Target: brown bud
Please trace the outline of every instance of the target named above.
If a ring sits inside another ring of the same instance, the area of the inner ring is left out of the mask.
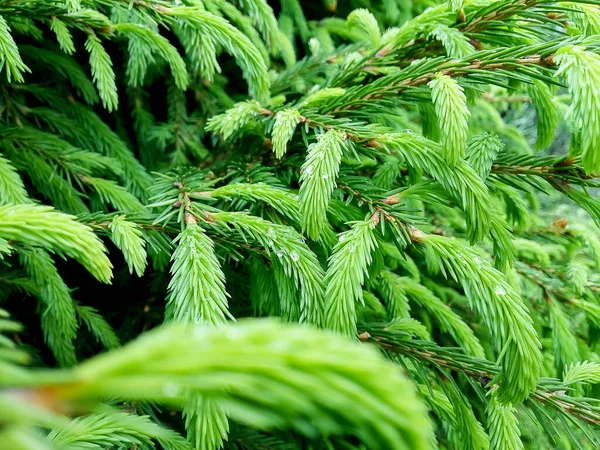
[[[558,218],[552,222],[551,226],[560,230],[560,231],[564,231],[568,224],[568,219],[566,218]]]

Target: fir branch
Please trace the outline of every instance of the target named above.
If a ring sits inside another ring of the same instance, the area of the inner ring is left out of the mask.
[[[202,29],[204,33],[211,36],[230,53],[234,56],[242,68],[245,77],[248,82],[251,95],[259,101],[263,101],[268,97],[269,81],[266,66],[263,59],[249,39],[224,19],[197,8],[184,7],[167,8],[161,7],[161,11],[168,15],[190,23],[191,25]]]
[[[270,207],[289,219],[295,222],[300,222],[300,217],[298,199],[289,193],[289,191],[260,182],[256,183],[234,183],[223,186],[210,191],[189,194],[190,198],[205,199],[207,198],[242,199],[250,201],[259,201],[264,202]]]
[[[559,67],[555,76],[564,75],[572,97],[573,102],[567,113],[566,118],[571,124],[574,131],[581,133],[583,165],[587,173],[600,172],[600,118],[598,114],[600,103],[598,105],[597,87],[600,80],[600,56],[586,51],[580,46],[565,46],[558,51],[555,60]]]
[[[55,34],[61,48],[64,52],[70,55],[75,52],[75,48],[72,36],[68,28],[65,23],[58,18],[54,17],[51,22],[51,29]]]
[[[163,428],[151,421],[149,416],[140,416],[104,407],[97,413],[76,418],[63,425],[52,430],[48,436],[48,440],[56,445],[68,448],[101,448],[105,446],[152,446],[154,440],[161,444],[166,450],[183,450],[187,448],[187,444],[183,438],[174,431]]]
[[[464,348],[466,353],[481,358],[485,357],[484,351],[476,336],[466,323],[448,306],[441,301],[434,293],[411,278],[399,276],[389,272],[385,272],[381,275],[386,278],[388,282],[398,286],[410,299],[429,312],[439,322],[441,330],[448,333],[453,336],[458,345]]]
[[[143,204],[132,194],[123,187],[113,181],[95,177],[80,175],[81,181],[94,190],[95,190],[103,203],[111,205],[121,212],[142,214],[147,211]]]
[[[554,97],[548,86],[539,80],[533,80],[533,85],[528,88],[531,100],[536,110],[537,118],[537,130],[536,149],[542,150],[548,147],[553,141],[555,132],[558,126],[559,119]]]
[[[459,160],[454,168],[450,168],[441,155],[442,153],[439,145],[409,133],[398,133],[393,135],[386,136],[379,140],[382,144],[399,154],[413,167],[427,171],[461,204],[467,216],[467,222],[470,238],[473,242],[479,241],[488,233],[490,222],[490,208],[491,200],[487,189],[480,178],[467,163]]]
[[[440,347],[435,344],[427,342],[410,340],[407,334],[398,331],[382,330],[378,327],[359,324],[360,340],[364,342],[372,342],[389,352],[402,354],[412,359],[425,362],[439,369],[447,369],[465,374],[485,386],[489,386],[491,381],[496,379],[500,369],[492,362],[468,356],[451,348]],[[591,425],[600,426],[600,415],[585,401],[588,399],[578,399],[564,395],[566,387],[554,379],[547,379],[544,384],[538,384],[536,390],[530,398],[568,416],[571,416]],[[489,387],[495,387],[495,383]]]
[[[518,426],[518,420],[516,414],[516,409],[511,405],[504,405],[498,401],[494,390],[492,390],[490,402],[487,407],[487,411],[490,433],[490,449],[499,450],[521,450],[524,448],[523,443],[520,437],[521,433]]]
[[[484,134],[473,136],[468,143],[466,159],[483,180],[486,180],[493,166],[492,166],[499,152],[504,148],[504,145],[496,134]]]

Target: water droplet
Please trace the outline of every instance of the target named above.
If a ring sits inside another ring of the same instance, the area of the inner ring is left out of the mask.
[[[343,242],[344,241],[346,237],[345,235],[341,235],[339,238],[339,242]]]
[[[283,255],[283,251],[279,250],[280,251],[276,251],[278,252],[276,253],[279,258],[281,258]]]
[[[231,120],[231,116],[229,115],[228,114],[226,118],[228,119],[226,120]]]
[[[290,258],[295,262],[299,260],[300,257],[299,256],[297,252],[291,252],[290,254]]]
[[[300,200],[300,196],[298,195],[294,195],[294,199],[298,201]]]
[[[313,165],[312,164],[308,166],[307,166],[305,170],[305,173],[311,173],[313,169]]]
[[[356,249],[356,246],[354,245],[350,245],[352,246],[349,246],[348,250],[350,253],[354,253]]]
[[[268,236],[273,239],[277,238],[276,237],[276,232],[274,228],[270,226],[267,232],[267,236]]]
[[[269,242],[268,240],[268,246],[271,247],[275,244],[274,243],[271,239]]]
[[[201,313],[200,315],[199,313],[196,315],[195,324],[200,324],[202,319]]]
[[[482,261],[480,257],[479,256],[475,256],[473,259],[473,260],[479,269],[482,265]]]
[[[163,394],[168,397],[176,397],[179,392],[179,387],[177,384],[173,383],[166,383],[163,387]]]
[[[457,255],[458,257],[462,259],[463,258],[463,254],[459,252]]]
[[[500,285],[498,285],[495,290],[495,293],[498,295],[505,295],[506,293],[505,289]]]
[[[323,174],[323,179],[328,179],[329,178],[328,174]]]

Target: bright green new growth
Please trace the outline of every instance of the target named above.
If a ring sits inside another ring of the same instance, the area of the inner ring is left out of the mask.
[[[347,21],[350,26],[358,28],[367,35],[369,43],[373,48],[377,48],[380,46],[381,36],[381,32],[376,18],[366,9],[356,9],[348,15]]]
[[[224,277],[219,263],[214,254],[213,243],[199,226],[191,221],[174,242],[177,246],[172,258],[173,264],[171,271],[172,276],[169,286],[169,294],[166,312],[167,320],[186,323],[217,325],[224,324],[228,318],[234,319],[229,312],[224,284]],[[196,450],[220,448],[230,428],[223,408],[209,399],[191,392],[183,408],[188,439]]]
[[[451,28],[443,24],[439,24],[431,31],[430,36],[441,42],[445,49],[448,56],[455,58],[463,58],[469,55],[475,51],[468,38],[456,28]]]
[[[554,61],[560,66],[554,76],[564,76],[572,98],[572,103],[567,112],[567,117],[575,133],[579,134],[584,167],[587,173],[600,172],[600,97],[598,93],[598,86],[600,82],[600,56],[586,51],[582,46],[567,46],[558,51]]]
[[[518,424],[518,420],[516,416],[516,410],[513,406],[501,404],[498,400],[494,390],[491,391],[491,398],[486,411],[490,425],[490,449],[497,450],[522,450],[524,447],[520,435],[521,435]]]
[[[138,276],[142,276],[146,267],[146,262],[147,256],[145,248],[145,242],[142,237],[142,232],[139,226],[132,222],[127,221],[124,216],[116,216],[111,222],[109,226],[111,233],[111,238],[115,244],[123,253],[128,265],[130,273],[135,272]]]
[[[325,310],[325,326],[331,329],[351,337],[356,334],[356,325],[357,319],[356,304],[364,304],[362,288],[368,275],[367,271],[372,261],[372,254],[377,246],[374,233],[375,222],[368,220],[354,223],[349,231],[339,235],[339,239],[335,246],[328,262],[328,267],[325,278],[326,289],[325,294],[326,305]]]
[[[563,382],[568,385],[578,383],[600,383],[600,364],[588,361],[573,363],[566,369],[563,375]]]
[[[81,262],[92,275],[102,282],[109,283],[112,276],[112,265],[106,254],[106,249],[102,242],[95,236],[90,228],[76,221],[75,217],[55,211],[52,207],[26,204],[21,205],[8,205],[0,206],[0,238],[20,242],[24,244],[42,248],[69,256]]]
[[[194,223],[190,223],[174,242],[177,246],[173,254],[171,271],[172,277],[168,287],[169,293],[166,315],[169,320],[190,323],[204,323],[215,325],[224,323],[227,318],[233,318],[228,310],[227,298],[224,286],[224,276],[213,250],[214,244],[206,235],[203,229]]]
[[[291,427],[305,433],[339,434],[344,431],[355,433],[374,449],[423,450],[428,449],[432,429],[423,406],[416,397],[414,387],[401,375],[396,366],[383,360],[375,349],[352,343],[337,335],[304,327],[285,325],[272,321],[255,321],[225,327],[192,329],[188,326],[172,326],[152,332],[116,352],[87,361],[70,375],[70,380],[82,382],[81,393],[144,400],[159,399],[165,403],[178,404],[184,388],[206,395],[225,407],[231,416],[253,425],[270,428],[274,425],[285,428]],[[373,409],[351,409],[355,402],[365,405],[379,405]],[[166,385],[158,374],[170,374],[170,380]],[[252,386],[256,395],[247,395],[247,386]],[[360,366],[349,362],[355,358],[361,361]],[[133,384],[146,376],[147,383]],[[271,404],[271,412],[263,409],[266,404]],[[284,402],[285,398],[293,398],[294,402]],[[38,383],[45,383],[42,375]],[[339,396],[341,386],[345,393]]]
[[[22,181],[14,167],[10,163],[10,161],[0,156],[0,205],[5,204],[27,203],[31,200],[28,200],[26,191]]]
[[[104,107],[109,111],[115,110],[118,106],[118,96],[114,72],[111,59],[100,40],[94,33],[88,35],[85,45],[86,50],[89,52],[89,60],[93,78],[97,88]]]
[[[23,82],[23,72],[28,72],[30,71],[22,60],[17,46],[12,36],[10,28],[4,18],[0,14],[0,69],[6,68],[6,78],[9,83],[13,79],[18,82]]]
[[[344,138],[342,134],[334,130],[330,130],[318,136],[317,141],[309,146],[306,159],[301,169],[300,183],[300,213],[302,220],[303,231],[313,240],[319,239],[327,220],[326,215],[330,197],[337,184],[337,180],[344,142]]]
[[[220,134],[224,140],[226,140],[252,122],[253,119],[257,118],[260,111],[259,105],[253,102],[244,102],[236,104],[235,107],[228,110],[223,114],[218,115],[211,118],[208,123],[207,130],[216,132]]]
[[[444,157],[451,166],[455,166],[458,160],[464,157],[467,141],[468,119],[470,113],[467,107],[467,101],[462,87],[454,79],[442,74],[437,74],[432,81],[428,84],[431,89],[431,93],[432,99],[441,130],[442,138],[441,142],[444,153]]]
[[[297,125],[300,123],[300,116],[297,110],[288,109],[278,112],[275,118],[275,122],[273,126],[272,137],[272,142],[273,150],[277,158],[282,158],[285,154],[287,150],[287,145],[294,133]]]
[[[153,445],[153,441],[160,443],[165,449],[176,450],[184,450],[187,446],[186,441],[174,431],[161,427],[153,422],[149,416],[138,416],[107,408],[103,408],[100,412],[75,419],[66,424],[56,427],[50,432],[48,439],[56,445],[68,448],[84,448],[91,442],[98,446],[107,445],[118,447],[142,445],[149,446]]]

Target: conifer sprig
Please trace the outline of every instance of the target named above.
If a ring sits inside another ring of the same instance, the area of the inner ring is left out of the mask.
[[[326,222],[326,214],[330,196],[336,185],[336,180],[338,176],[344,143],[343,135],[339,132],[334,130],[330,130],[316,138],[317,142],[308,147],[306,159],[301,169],[300,186],[299,194],[300,198],[300,212],[303,224],[303,229],[311,239],[318,240]]]
[[[352,228],[348,231],[339,235],[339,239],[334,248],[328,263],[328,267],[325,279],[326,286],[325,297],[326,301],[325,318],[325,326],[348,336],[355,336],[357,319],[356,310],[356,303],[363,304],[363,293],[362,288],[373,258],[372,253],[377,246],[374,232],[375,224],[373,220],[368,219],[364,221],[352,224]]]
[[[28,245],[40,247],[72,257],[81,263],[101,282],[109,283],[112,276],[112,265],[106,254],[106,248],[99,239],[95,236],[90,228],[76,221],[75,217],[61,213],[48,206],[23,204],[21,205],[8,205],[0,206],[0,237],[7,240],[12,240]]]

